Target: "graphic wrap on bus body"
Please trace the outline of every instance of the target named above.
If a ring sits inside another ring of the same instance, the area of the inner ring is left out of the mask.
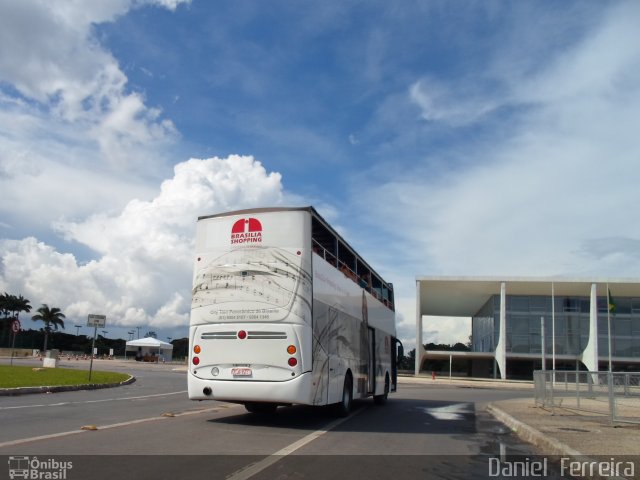
[[[253,247],[236,249],[230,252],[216,252],[200,254],[192,294],[192,324],[219,322],[259,321],[303,323],[308,323],[310,316],[310,275],[307,267],[303,265],[300,248],[295,252],[275,247]]]
[[[364,398],[370,393],[379,393],[384,385],[384,369],[390,370],[390,336],[379,329],[388,330],[389,318],[393,323],[393,314],[383,305],[346,276],[340,273],[332,266],[314,254],[313,267],[314,302],[313,307],[314,316],[313,329],[314,334],[313,355],[313,383],[316,387],[314,394],[314,404],[334,403],[338,401],[342,391],[342,382],[348,368],[354,376],[354,398]],[[374,385],[378,391],[374,392]]]

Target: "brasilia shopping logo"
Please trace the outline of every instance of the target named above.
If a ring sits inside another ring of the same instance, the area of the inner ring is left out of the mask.
[[[244,218],[235,222],[232,227],[231,234],[231,244],[241,244],[262,243],[262,224],[257,218]]]

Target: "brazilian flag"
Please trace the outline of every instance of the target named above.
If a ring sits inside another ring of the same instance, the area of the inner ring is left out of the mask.
[[[616,309],[616,307],[614,299],[612,295],[611,294],[610,290],[608,290],[608,310],[610,313],[614,313]]]

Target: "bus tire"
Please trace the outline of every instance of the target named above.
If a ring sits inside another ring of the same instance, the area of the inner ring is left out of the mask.
[[[384,393],[380,395],[374,395],[374,403],[377,405],[384,405],[387,401],[388,395],[390,388],[390,381],[388,372],[385,376],[385,380]]]
[[[353,392],[353,385],[351,373],[349,372],[346,373],[343,388],[342,398],[340,402],[336,406],[336,411],[338,415],[342,417],[346,417],[350,413],[352,404]]]
[[[249,413],[260,414],[271,414],[275,413],[278,405],[269,403],[245,403],[245,408]]]

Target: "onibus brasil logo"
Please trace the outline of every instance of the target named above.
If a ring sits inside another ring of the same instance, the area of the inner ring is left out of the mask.
[[[60,461],[49,458],[45,460],[41,460],[37,457],[21,456],[9,456],[8,462],[9,476],[11,480],[19,478],[23,479],[44,480],[67,480],[67,471],[73,468],[72,462],[68,461]]]

